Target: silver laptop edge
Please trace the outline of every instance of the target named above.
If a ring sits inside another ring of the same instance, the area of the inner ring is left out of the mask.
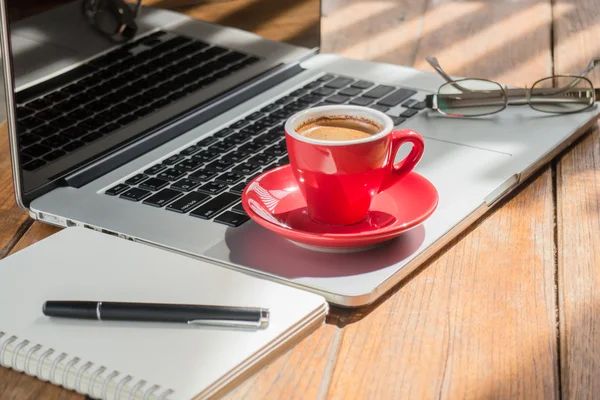
[[[426,142],[426,152],[416,171],[434,183],[440,194],[439,208],[427,221],[393,241],[375,249],[353,253],[327,253],[304,249],[260,227],[251,221],[234,228],[105,195],[104,190],[197,141],[244,117],[326,73],[417,89],[419,99],[436,90],[442,80],[437,75],[394,65],[345,59],[334,55],[320,54],[301,62],[302,71],[271,88],[232,108],[80,188],[64,187],[56,189],[34,200],[29,208],[32,218],[62,227],[82,226],[217,263],[223,266],[321,294],[329,301],[342,306],[355,307],[371,303],[407,276],[510,193],[553,157],[563,150],[596,121],[599,113],[597,108],[583,113],[560,116],[548,116],[524,107],[510,107],[501,114],[476,120],[461,120],[445,118],[433,112],[423,111],[400,126],[421,132]]]

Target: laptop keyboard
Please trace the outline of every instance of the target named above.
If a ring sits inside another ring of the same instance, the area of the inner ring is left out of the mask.
[[[257,57],[215,46],[181,35],[158,31],[121,47],[59,76],[59,88],[40,97],[23,100],[27,93],[17,95],[17,121],[23,169],[33,171],[117,130],[257,61]]]
[[[142,172],[130,177],[106,190],[105,194],[201,219],[210,220],[236,228],[249,220],[240,202],[242,192],[249,182],[262,173],[269,170],[289,163],[285,141],[284,124],[289,117],[302,110],[315,106],[338,104],[351,104],[371,107],[388,114],[396,127],[425,108],[425,102],[410,98],[418,93],[414,90],[327,74],[284,96],[230,125],[153,165]],[[390,108],[402,105],[400,112],[391,113]]]

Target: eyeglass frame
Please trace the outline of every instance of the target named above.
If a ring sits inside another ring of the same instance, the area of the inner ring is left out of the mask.
[[[591,60],[585,70],[580,75],[553,75],[542,78],[534,82],[531,88],[510,88],[497,82],[488,79],[476,78],[471,78],[453,79],[444,71],[435,57],[430,56],[425,59],[447,82],[442,85],[438,89],[438,93],[427,95],[425,99],[425,103],[427,107],[437,111],[443,115],[451,117],[477,117],[495,114],[501,112],[510,105],[528,105],[533,109],[539,112],[544,112],[554,114],[570,114],[582,112],[594,107],[595,103],[600,96],[600,89],[594,88],[593,83],[585,76],[595,68],[600,62],[600,57],[596,57]],[[465,116],[459,116],[448,114],[437,107],[437,99],[440,94],[439,90],[443,87],[450,84],[458,88],[464,92],[480,92],[477,90],[472,90],[465,88],[457,83],[467,81],[473,80],[492,83],[498,86],[502,92],[502,98],[505,104],[502,108],[492,112]],[[560,89],[572,87],[581,80],[587,81],[592,89],[593,101],[586,107],[578,110],[562,112],[558,111],[550,111],[536,108],[530,101],[533,88],[540,82],[546,80],[557,78],[572,78],[573,82],[565,88],[555,88]],[[525,98],[520,102],[509,102],[509,97],[514,97]]]

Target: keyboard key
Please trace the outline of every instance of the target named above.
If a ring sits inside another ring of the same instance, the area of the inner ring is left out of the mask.
[[[364,97],[376,98],[380,98],[394,90],[395,88],[391,86],[381,85],[380,85],[363,94]]]
[[[230,128],[237,129],[241,128],[247,125],[249,122],[245,120],[239,120],[230,126]]]
[[[171,168],[165,171],[164,171],[157,175],[157,177],[163,179],[173,181],[177,180],[185,175],[185,172],[181,170],[175,168]]]
[[[161,171],[167,168],[165,166],[161,164],[157,164],[153,166],[144,171],[144,173],[148,175],[152,175],[156,174]]]
[[[368,81],[364,81],[362,80],[357,82],[356,82],[351,85],[352,87],[362,89],[366,89],[371,87],[375,84],[373,83]]]
[[[352,87],[339,91],[341,92],[337,92],[341,95],[348,96],[355,96],[361,93],[361,90],[357,88],[353,88]]]
[[[143,201],[143,203],[157,207],[162,207],[174,200],[183,195],[184,194],[179,191],[167,188],[162,190]]]
[[[103,136],[102,133],[98,132],[93,132],[81,138],[82,141],[89,143],[94,141],[97,140]]]
[[[321,83],[317,81],[313,81],[315,82],[311,82],[304,86],[305,89],[313,89],[319,87]]]
[[[224,140],[215,144],[208,148],[208,150],[217,155],[225,153],[232,149],[232,148],[236,146],[237,145],[233,142]]]
[[[282,134],[278,132],[272,133],[269,132],[260,136],[253,141],[253,143],[264,145],[268,145],[278,141],[281,138]]]
[[[316,81],[320,82],[324,82],[329,81],[334,78],[334,75],[328,74],[327,74],[317,79],[319,80]]]
[[[400,114],[400,117],[407,117],[405,118],[411,117],[417,114],[418,112],[417,110],[413,109],[408,109],[406,110]]]
[[[142,174],[138,174],[128,179],[125,183],[133,186],[138,184],[149,178],[146,175]]]
[[[189,191],[199,186],[200,186],[201,182],[192,179],[184,178],[171,185],[171,189],[172,188],[184,191]]]
[[[199,218],[205,219],[209,219],[213,217],[213,216],[237,201],[239,202],[240,196],[232,193],[226,192],[211,200],[196,209],[189,214]]]
[[[258,111],[251,114],[246,117],[247,120],[255,120],[259,119],[265,115],[261,112],[258,112]]]
[[[172,211],[180,213],[186,213],[193,209],[211,197],[207,194],[196,192],[191,192],[178,200],[168,205],[166,209]]]
[[[22,147],[28,146],[33,144],[34,143],[35,143],[41,139],[40,137],[32,134],[27,134],[19,137],[19,142]]]
[[[151,178],[141,183],[140,186],[148,189],[153,191],[157,191],[163,188],[169,184],[169,182],[165,180],[157,178]]]
[[[209,145],[217,140],[218,139],[212,136],[211,137],[203,138],[205,139],[201,140],[196,144],[203,147],[205,147]]]
[[[194,171],[200,167],[203,163],[200,159],[196,158],[192,158],[190,159],[186,159],[175,166],[177,169],[187,171],[189,172]]]
[[[147,190],[139,188],[130,188],[130,189],[126,191],[122,194],[119,196],[122,198],[133,201],[139,201],[150,195],[152,193],[148,190]]]
[[[297,97],[305,95],[308,91],[309,90],[303,89],[298,89],[290,93],[291,96],[293,96]]]
[[[335,89],[334,89],[323,87],[317,89],[312,91],[311,94],[319,96],[327,96],[332,95],[335,91]]]
[[[426,103],[423,101],[416,103],[411,106],[411,108],[418,110],[422,110],[426,108]]]
[[[242,203],[241,202],[232,208],[232,211],[246,215],[246,212],[244,208]]]
[[[230,189],[231,192],[242,195],[243,191],[247,185],[246,182],[241,182]]]
[[[234,167],[232,170],[233,171],[247,176],[248,175],[252,174],[260,170],[260,166],[248,163],[244,163]]]
[[[51,148],[48,147],[40,144],[35,144],[33,145],[28,147],[22,152],[25,154],[31,157],[35,158],[40,157],[45,154],[51,151]]]
[[[344,103],[349,100],[349,97],[340,95],[334,95],[325,99],[326,102],[336,104],[340,104]]]
[[[375,104],[368,106],[371,108],[382,112],[386,112],[388,111],[390,107],[385,106],[377,104]]]
[[[215,159],[219,156],[219,152],[217,151],[212,150],[211,151],[212,147],[208,149],[194,155],[193,158],[199,160],[203,162],[207,162],[211,161]]]
[[[276,101],[275,103],[279,105],[285,105],[290,103],[294,101],[296,99],[292,96],[284,96]]]
[[[413,95],[417,93],[416,91],[407,89],[399,89],[394,92],[378,102],[379,104],[392,107],[397,105],[406,99]]]
[[[406,108],[407,108],[411,106],[412,104],[417,102],[417,101],[413,99],[410,99],[406,101],[401,105]]]
[[[227,211],[219,216],[213,221],[227,225],[231,227],[237,227],[248,221],[250,218],[246,215],[245,215],[230,211]]]
[[[169,165],[173,165],[184,159],[184,157],[178,154],[176,154],[169,157],[162,161],[164,164]]]
[[[349,103],[350,104],[362,106],[366,106],[374,102],[374,99],[369,98],[365,97],[358,97],[356,98],[351,100]]]
[[[123,183],[121,183],[105,191],[105,194],[113,196],[115,196],[123,192],[128,189],[129,189],[129,186]]]
[[[48,137],[53,135],[59,132],[58,128],[52,125],[42,125],[32,130],[31,133],[38,136],[44,137]]]
[[[275,156],[281,156],[287,153],[287,148],[285,144],[277,144],[273,146],[272,146],[265,150],[265,153],[271,154]]]
[[[48,162],[53,161],[67,154],[65,152],[61,150],[55,150],[43,156],[43,159]]]
[[[394,116],[388,115],[392,120],[395,127],[399,125],[406,120],[406,118]]]
[[[205,166],[206,169],[211,169],[220,172],[224,171],[230,168],[233,164],[232,162],[223,159],[219,159]]]
[[[262,172],[266,172],[272,169],[279,167],[280,166],[276,164],[278,163],[273,163],[267,166],[262,169]]]
[[[185,156],[190,156],[202,150],[202,146],[194,145],[193,145],[189,147],[180,152],[179,154]]]
[[[241,146],[238,150],[248,154],[251,154],[259,152],[264,146],[256,143],[251,142]]]
[[[218,176],[215,180],[216,181],[222,182],[231,185],[235,184],[243,180],[245,176],[236,173],[234,172],[228,172]]]
[[[264,154],[259,154],[255,156],[248,160],[248,164],[249,163],[261,166],[267,165],[276,159],[276,157],[272,155],[262,153]]]
[[[69,139],[59,134],[59,135],[52,136],[42,141],[41,144],[45,145],[49,147],[55,147],[53,148],[61,147],[69,142]]]
[[[261,109],[260,112],[267,113],[267,112],[271,112],[279,108],[279,105],[277,104],[270,104]]]
[[[223,159],[231,162],[236,163],[241,161],[250,156],[249,155],[249,154],[244,152],[238,151],[233,151],[223,156]]]
[[[199,191],[208,193],[214,195],[219,193],[227,189],[228,185],[220,182],[213,181],[213,182],[206,183],[206,184],[197,189]]]
[[[329,88],[340,89],[347,86],[354,81],[353,80],[353,79],[343,77],[339,77],[331,81],[324,85]]]
[[[71,152],[75,150],[84,146],[85,144],[84,142],[80,141],[74,141],[69,143],[62,148],[64,151]]]
[[[218,174],[218,172],[211,170],[199,170],[189,175],[189,177],[201,182],[203,182],[207,181],[211,179]]]
[[[314,104],[321,101],[323,99],[319,96],[313,95],[312,94],[308,94],[298,99],[298,102],[305,104],[301,107],[304,108],[309,105]]]
[[[251,135],[246,134],[242,132],[238,132],[238,133],[232,135],[225,139],[223,140],[225,141],[233,143],[236,145],[241,144],[251,139]]]

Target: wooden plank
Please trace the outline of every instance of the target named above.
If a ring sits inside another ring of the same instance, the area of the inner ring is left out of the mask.
[[[0,258],[2,258],[9,252],[31,223],[26,212],[16,205],[13,186],[11,165],[7,129],[7,125],[5,121],[0,124]]]
[[[600,352],[600,319],[598,315],[600,276],[600,136],[597,125],[591,134],[587,136],[559,161],[557,168],[557,204],[558,240],[557,249],[559,276],[560,343],[562,390],[563,398],[580,399],[596,398],[600,393],[600,382],[597,378],[600,371],[598,356]]]
[[[541,172],[467,234],[463,235],[423,269],[377,305],[356,313],[344,329],[340,353],[329,392],[330,399],[401,398],[558,398],[557,330],[555,320],[552,175],[549,166]],[[443,67],[451,73],[494,78],[504,77],[507,83],[517,83],[524,78],[507,72],[526,68],[528,80],[550,73],[550,1],[532,1],[459,2],[439,1],[431,2],[425,14],[419,48],[416,53],[416,65],[425,68],[421,60],[428,55],[438,55]],[[517,40],[510,34],[503,39],[497,35],[517,28],[529,40]],[[527,33],[514,23],[525,20],[536,29]],[[532,47],[540,58],[523,57]],[[439,17],[449,19],[440,25]]]
[[[401,398],[540,398],[549,399],[558,397],[557,347],[554,308],[553,212],[550,168],[546,168],[545,172],[491,216],[383,302],[355,316],[361,321],[345,326],[340,353],[329,395],[331,399]]]
[[[600,372],[598,357],[600,353],[600,319],[598,315],[600,272],[600,138],[598,125],[563,157],[557,165],[557,248],[559,296],[560,328],[561,388],[563,398],[574,399],[597,398],[600,394],[600,382],[597,378]],[[554,18],[554,56],[556,73],[576,73],[583,70],[591,58],[600,55],[600,4],[591,0],[570,1],[558,0],[555,6],[555,10],[564,10],[562,18]],[[600,84],[600,68],[589,75],[596,87]]]
[[[341,329],[330,322],[322,327],[287,353],[277,359],[247,380],[237,388],[223,398],[226,399],[242,399],[246,400],[255,399],[292,399],[296,398],[309,399],[319,399],[320,392],[327,389],[332,368],[336,360],[341,338]]]
[[[322,32],[323,30],[322,51],[328,53],[335,53],[350,58],[365,60],[373,60],[407,65],[411,64],[417,47],[423,15],[427,1],[402,0],[394,1],[334,0],[323,3]],[[392,52],[381,52],[390,46],[397,48]]]

